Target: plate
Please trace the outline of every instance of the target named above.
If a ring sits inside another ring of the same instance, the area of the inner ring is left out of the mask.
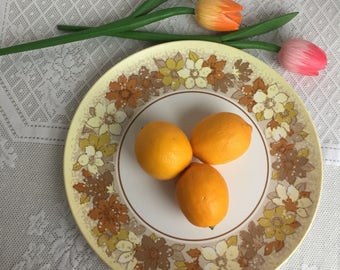
[[[232,47],[204,41],[177,41],[154,46],[139,52],[125,59],[106,72],[91,88],[79,106],[71,123],[65,146],[64,163],[65,188],[71,210],[79,228],[94,251],[113,269],[273,269],[279,266],[292,254],[307,232],[314,218],[320,196],[322,181],[322,163],[319,141],[312,121],[302,102],[285,80],[268,66],[253,56]],[[174,181],[158,181],[150,177],[140,168],[134,156],[134,142],[136,134],[146,123],[156,120],[168,121],[180,126],[189,137],[194,125],[205,116],[222,111],[228,111],[238,114],[253,127],[251,144],[246,153],[235,161],[215,166],[226,180],[230,195],[229,211],[225,219],[213,229],[196,227],[187,221],[177,205],[174,194],[175,186]]]

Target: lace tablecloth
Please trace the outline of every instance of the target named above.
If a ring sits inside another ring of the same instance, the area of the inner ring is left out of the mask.
[[[103,269],[108,268],[88,245],[77,227],[69,209],[64,189],[62,168],[64,145],[70,122],[76,109],[86,92],[103,73],[120,60],[152,44],[139,41],[106,37],[101,37],[80,42],[39,50],[0,57],[0,258],[1,269]],[[318,77],[308,77],[290,73],[280,67],[274,53],[254,50],[247,51],[262,60],[279,72],[291,85],[302,99],[311,115],[319,135],[324,161],[324,174],[323,189],[317,214],[309,232],[294,254],[282,265],[280,269],[340,269],[340,186],[338,182],[340,178],[340,41],[340,5],[338,0],[320,1],[281,1],[239,0],[244,6],[244,26],[291,11],[301,12],[294,20],[277,31],[264,35],[263,39],[281,44],[286,40],[294,37],[307,39],[323,48],[328,56],[328,66]],[[29,41],[60,35],[54,26],[61,24],[96,25],[114,20],[126,15],[141,0],[120,1],[98,0],[0,0],[0,48]],[[202,33],[190,16],[181,16],[150,25],[149,29],[166,32]],[[194,1],[169,1],[165,6],[192,5]]]

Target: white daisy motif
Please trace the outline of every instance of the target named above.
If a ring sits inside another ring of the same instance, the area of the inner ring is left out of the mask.
[[[124,111],[118,110],[117,111],[115,104],[111,103],[107,106],[101,103],[98,103],[95,107],[95,115],[92,117],[87,121],[87,125],[93,128],[99,128],[99,135],[106,133],[104,132],[108,132],[114,135],[120,135],[122,130],[122,128],[120,124],[127,118],[127,116]]]
[[[285,111],[284,104],[288,99],[287,95],[279,91],[278,87],[275,85],[271,85],[267,90],[267,94],[260,90],[255,93],[253,97],[257,104],[254,105],[253,110],[254,113],[261,113],[263,112],[264,119],[268,120],[272,118],[276,113],[281,113]]]
[[[140,243],[137,236],[132,232],[130,231],[129,233],[128,240],[120,240],[116,245],[116,249],[120,251],[121,253],[116,261],[113,265],[113,269],[122,270],[133,270],[137,264],[137,259],[134,257],[136,245]]]
[[[96,151],[95,147],[91,145],[85,148],[85,153],[80,156],[79,155],[78,162],[82,167],[87,167],[89,172],[96,174],[98,173],[98,167],[100,167],[104,165],[104,161],[102,160],[103,154],[101,151]]]
[[[179,76],[185,79],[185,83],[184,83],[186,88],[191,89],[195,87],[196,86],[200,88],[206,88],[208,84],[207,77],[211,72],[212,71],[210,67],[203,67],[203,59],[198,59],[195,63],[192,59],[188,59],[185,64],[184,68],[178,71]]]
[[[276,192],[278,196],[277,198],[273,198],[272,200],[276,205],[280,206],[284,206],[288,203],[293,207],[297,214],[302,217],[306,217],[309,215],[308,214],[305,208],[311,207],[313,203],[309,198],[305,197],[301,197],[300,199],[300,194],[298,190],[292,185],[289,185],[286,189],[286,187],[280,184],[279,183],[276,187]]]
[[[283,122],[278,125],[278,126],[271,128],[273,127],[267,127],[265,130],[265,134],[268,139],[272,138],[276,141],[278,141],[282,138],[283,138],[287,137],[289,130],[290,132],[290,127],[288,123],[284,122]]]
[[[222,241],[216,244],[216,250],[211,247],[204,247],[202,250],[202,254],[204,258],[208,261],[210,261],[206,266],[206,270],[232,269],[241,270],[241,268],[239,264],[236,260],[239,254],[239,251],[237,246],[231,245],[229,248],[225,241]]]

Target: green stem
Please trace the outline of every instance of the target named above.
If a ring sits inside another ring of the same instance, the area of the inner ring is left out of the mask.
[[[241,41],[230,41],[222,42],[222,36],[198,35],[189,35],[173,34],[152,32],[142,31],[127,31],[125,32],[117,33],[110,36],[139,40],[154,42],[161,42],[181,40],[201,40],[215,42],[225,44],[236,48],[243,49],[258,49],[276,52],[280,51],[280,46],[270,43],[259,41],[251,41],[247,40]],[[81,26],[58,25],[58,30],[69,31],[80,31],[88,28],[89,27]]]
[[[81,31],[66,35],[36,41],[0,49],[0,55],[3,55],[44,48],[58,45],[87,39],[102,36],[109,35],[113,35],[120,32],[129,31],[169,17],[185,14],[194,14],[194,9],[190,8],[182,7],[177,7],[158,11],[136,18],[126,18],[97,27],[91,28]]]
[[[150,12],[157,7],[165,2],[167,2],[167,0],[147,0],[144,2],[139,6],[136,9],[133,13],[128,16],[131,17],[139,17],[137,16],[145,15]]]
[[[281,47],[275,44],[266,42],[258,41],[243,40],[239,41],[225,41],[221,43],[237,48],[242,49],[257,49],[270,51],[275,52],[280,52],[278,51],[282,48]]]
[[[192,35],[172,34],[155,32],[141,31],[124,31],[126,32],[115,33],[109,36],[139,40],[154,42],[176,41],[177,40],[202,40],[216,42],[222,42],[222,41],[220,36],[200,35]],[[81,31],[89,28],[87,27],[81,26],[58,25],[57,28],[63,31]]]
[[[252,26],[246,27],[237,31],[227,34],[223,36],[223,41],[227,41],[238,40],[248,38],[254,36],[260,35],[271,31],[276,29],[282,26],[287,23],[295,17],[298,13],[299,12],[295,12],[287,14],[271,19],[265,21]]]

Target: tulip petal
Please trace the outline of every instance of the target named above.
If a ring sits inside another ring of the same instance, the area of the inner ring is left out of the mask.
[[[327,64],[327,57],[325,52],[320,48],[314,44],[308,41],[300,39],[291,39],[286,42],[281,48],[278,54],[278,59],[281,65],[288,70],[292,72],[298,73],[304,75],[315,76],[319,74],[319,70],[321,70],[325,68]]]
[[[242,19],[241,11],[243,7],[239,4],[231,0],[216,1],[212,5],[210,0],[200,0],[197,4],[195,9],[196,19],[199,25],[207,29],[215,31],[233,31],[239,29],[239,25]]]

